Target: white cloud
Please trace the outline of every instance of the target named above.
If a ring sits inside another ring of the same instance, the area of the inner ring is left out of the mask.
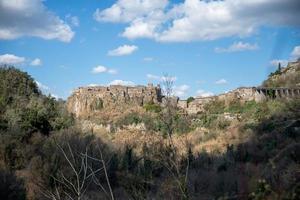
[[[38,66],[42,65],[42,63],[41,59],[37,58],[36,58],[30,62],[30,65],[33,66]]]
[[[52,12],[47,9],[41,0],[0,0],[0,39],[8,40],[13,39],[19,38],[23,36],[31,36],[38,37],[49,40],[50,39],[56,39],[65,42],[70,42],[74,35],[74,33],[71,29],[71,27]]]
[[[20,57],[12,54],[2,54],[4,55],[0,55],[0,64],[11,64],[9,65],[18,64],[22,64],[24,63],[26,59],[24,57]]]
[[[107,85],[118,85],[129,86],[133,86],[136,84],[134,82],[130,81],[119,80],[115,80],[111,82]]]
[[[101,85],[98,84],[92,83],[87,86],[91,87],[96,87]]]
[[[67,15],[66,16],[66,20],[70,22],[74,27],[79,27],[80,25],[80,21],[78,17],[77,16],[73,16],[69,14]]]
[[[151,13],[162,10],[163,9],[167,6],[168,2],[168,0],[119,0],[109,8],[103,10],[97,9],[94,14],[94,19],[100,22],[130,22],[134,20],[135,19],[148,16],[150,12]]]
[[[179,97],[183,97],[186,96],[187,93],[190,88],[190,86],[183,84],[185,85],[175,86],[174,85],[173,91],[174,95]]]
[[[293,59],[297,59],[300,58],[300,46],[295,46],[291,54],[291,56]]]
[[[215,52],[220,53],[226,53],[235,52],[244,51],[257,50],[259,48],[257,44],[244,43],[240,41],[238,42],[236,42],[229,46],[230,47],[224,48],[216,47],[215,50]]]
[[[229,0],[217,1],[207,0],[203,1],[197,0],[185,0],[179,3],[169,4],[170,0],[119,0],[109,8],[102,10],[97,9],[93,17],[100,22],[126,23],[128,25],[121,35],[130,39],[139,38],[151,38],[158,41],[169,42],[186,42],[198,40],[214,40],[220,38],[236,36],[241,37],[248,36],[254,33],[261,27],[266,26],[273,27],[284,26],[299,27],[300,23],[299,19],[300,17],[300,0],[253,0],[249,1],[241,0]]]
[[[203,90],[198,90],[196,93],[198,97],[207,97],[215,95],[211,92],[210,92]]]
[[[120,46],[117,48],[108,52],[108,55],[111,56],[123,56],[132,54],[134,51],[138,50],[138,47],[134,45],[122,45],[124,46]]]
[[[160,76],[152,74],[148,74],[146,75],[148,79],[162,82],[169,81],[174,82],[178,79],[177,78],[176,76],[167,76],[163,75],[165,76]]]
[[[148,74],[146,75],[148,79],[157,80],[161,80],[161,77],[156,75],[150,74]]]
[[[219,85],[226,84],[228,83],[226,79],[222,79],[218,80],[214,83]]]
[[[62,97],[60,97],[56,94],[50,93],[51,97],[55,98],[57,100],[61,98]]]
[[[51,96],[52,97],[56,99],[62,98],[58,95],[53,93],[52,94],[51,88],[49,86],[45,85],[42,83],[38,81],[35,81],[35,82],[40,90],[42,91],[42,93],[47,95],[50,94]]]
[[[117,73],[117,70],[113,69],[110,69],[104,66],[99,65],[95,67],[94,67],[91,72],[94,74],[104,73],[115,74]]]
[[[282,67],[286,67],[288,63],[289,62],[294,61],[300,58],[300,46],[295,46],[290,54],[290,57],[287,59],[274,59],[270,61],[270,65],[274,67],[278,67],[279,63],[280,63]]]
[[[99,73],[103,73],[107,71],[107,68],[103,66],[98,66],[94,68],[93,67],[92,73],[96,74]]]
[[[150,57],[146,57],[142,59],[145,60],[143,61],[150,62],[154,60],[154,58]]]
[[[107,73],[112,74],[117,74],[117,70],[113,69],[109,69],[108,68]]]
[[[162,76],[160,79],[162,82],[167,81],[175,82],[177,79],[177,77],[175,76]]]
[[[49,92],[50,88],[47,86],[41,83],[42,82],[35,81],[39,89],[44,92]]]
[[[288,66],[287,65],[289,61],[287,60],[280,60],[276,59],[271,61],[270,60],[270,65],[274,67],[278,67],[279,63],[280,63],[282,67]]]

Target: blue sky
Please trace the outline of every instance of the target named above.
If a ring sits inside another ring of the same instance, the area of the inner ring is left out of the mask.
[[[190,96],[204,96],[222,93],[241,86],[255,86],[260,84],[270,72],[275,70],[279,60],[283,63],[294,60],[300,56],[300,2],[296,0],[254,0],[248,1],[236,0],[214,1],[184,0],[180,1],[162,0],[79,0],[75,1],[63,0],[58,1],[52,0],[0,0],[0,64],[11,64],[27,72],[35,78],[44,92],[63,98],[67,98],[72,90],[80,86],[116,84],[140,84],[144,85],[150,82],[158,84],[165,73],[176,78],[174,92],[183,98]]]

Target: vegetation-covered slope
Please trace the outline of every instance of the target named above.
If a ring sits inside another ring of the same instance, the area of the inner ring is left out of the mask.
[[[279,67],[275,72],[270,74],[269,78],[265,81],[264,80],[263,86],[266,87],[300,87],[300,61],[296,61],[298,62],[293,62],[289,63],[287,67],[283,68]]]
[[[64,103],[40,93],[33,79],[25,73],[13,68],[1,68],[1,87],[0,172],[0,199],[32,200],[39,199],[83,199],[87,200],[108,199],[268,199],[299,199],[300,191],[300,178],[299,174],[300,164],[300,121],[300,100],[275,100],[258,103],[253,101],[244,103],[233,102],[228,105],[221,101],[208,104],[204,113],[189,116],[172,106],[161,107],[155,104],[146,105],[142,108],[130,108],[114,113],[110,110],[100,112],[90,120],[91,126],[81,127],[82,123],[73,124],[73,118],[65,112]]]

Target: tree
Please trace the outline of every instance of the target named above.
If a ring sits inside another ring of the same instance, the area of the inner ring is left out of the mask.
[[[281,72],[282,66],[281,68],[281,63],[279,61],[278,66],[278,70],[276,71]]]
[[[63,160],[59,168],[52,174],[48,174],[53,181],[51,189],[49,187],[38,184],[41,189],[41,193],[47,198],[53,200],[60,200],[66,198],[72,200],[82,200],[89,188],[92,183],[99,188],[105,195],[109,199],[114,200],[114,197],[110,183],[107,170],[106,163],[103,156],[101,148],[98,144],[93,144],[96,146],[91,147],[92,143],[87,143],[86,145],[84,141],[73,141],[81,138],[72,138],[68,141],[63,143],[54,140],[59,155]],[[107,186],[102,183],[99,177],[100,173],[104,173]],[[97,151],[98,151],[98,158],[91,155],[91,153]],[[83,144],[82,148],[78,146],[77,142]],[[69,142],[73,140],[72,146]]]
[[[187,102],[188,104],[196,99],[193,97],[189,97],[187,100]]]
[[[178,187],[183,199],[189,199],[188,188],[188,180],[189,162],[188,158],[185,166],[182,165],[179,159],[179,155],[177,151],[176,147],[173,141],[173,135],[175,131],[176,127],[176,121],[178,117],[177,108],[177,98],[173,96],[174,80],[171,76],[165,75],[162,85],[163,85],[164,98],[163,107],[162,111],[160,115],[160,119],[166,129],[167,137],[167,146],[165,152],[161,156],[162,163],[172,176]],[[180,172],[184,169],[184,173]]]
[[[26,198],[26,191],[23,182],[20,180],[13,174],[6,171],[0,170],[0,199],[11,200],[25,200]]]
[[[167,75],[165,75],[163,81],[162,86],[163,84],[163,91],[164,95],[163,102],[163,108],[161,113],[160,114],[160,119],[162,122],[166,131],[167,137],[169,137],[170,141],[172,141],[171,139],[173,134],[176,127],[175,119],[177,115],[177,103],[176,99],[173,95],[173,92],[174,82],[173,78]]]

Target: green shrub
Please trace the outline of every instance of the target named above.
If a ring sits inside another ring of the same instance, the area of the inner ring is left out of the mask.
[[[213,114],[219,114],[224,113],[225,107],[225,102],[223,101],[213,101],[205,105],[204,110],[205,108],[206,113]]]
[[[143,106],[146,111],[157,113],[161,112],[161,110],[162,110],[160,105],[152,103],[148,103]]]
[[[193,97],[189,97],[187,100],[187,102],[188,104],[196,99]]]
[[[23,181],[19,179],[13,174],[9,172],[1,170],[0,171],[0,199],[7,200],[25,200],[26,198],[26,192]]]
[[[120,118],[115,122],[115,126],[117,127],[121,127],[133,124],[138,124],[143,122],[142,116],[138,113],[135,112],[131,113],[130,113]]]

